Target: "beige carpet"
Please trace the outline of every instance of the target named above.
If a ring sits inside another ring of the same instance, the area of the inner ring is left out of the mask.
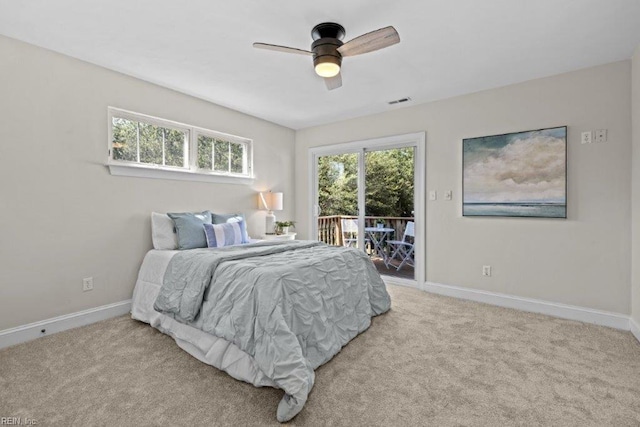
[[[640,345],[630,333],[427,294],[410,288],[390,287],[393,301],[392,311],[375,319],[371,328],[344,348],[342,352],[317,371],[316,384],[304,410],[292,421],[292,425],[496,425],[611,426],[640,425]],[[36,418],[39,424],[96,426],[103,425],[275,425],[275,409],[283,393],[278,390],[252,387],[194,359],[176,346],[172,339],[125,316],[30,342],[0,351],[0,417],[17,416]]]

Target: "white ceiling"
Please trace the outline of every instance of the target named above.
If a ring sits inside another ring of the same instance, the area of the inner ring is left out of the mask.
[[[640,0],[327,0],[321,1],[269,0],[136,0],[0,0],[0,34],[21,40],[118,71],[296,129],[384,111],[629,58],[640,41]],[[314,72],[311,57],[254,49],[251,44],[256,41],[309,49],[311,27],[323,21],[338,22],[346,28],[345,41],[367,32],[389,25],[395,26],[402,40],[400,44],[374,53],[343,60],[343,88],[329,92]],[[412,102],[390,107],[386,102],[408,96]]]

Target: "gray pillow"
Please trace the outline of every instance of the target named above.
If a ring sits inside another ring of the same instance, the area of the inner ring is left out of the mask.
[[[235,222],[244,221],[245,227],[243,227],[244,232],[243,241],[249,243],[250,239],[246,230],[246,222],[245,218],[243,213],[229,214],[220,214],[212,213],[212,224],[222,224],[231,222]]]
[[[205,211],[200,213],[169,213],[167,214],[174,222],[178,240],[178,249],[185,249],[202,248],[207,247],[206,237],[203,225],[206,223],[212,223],[211,211]]]

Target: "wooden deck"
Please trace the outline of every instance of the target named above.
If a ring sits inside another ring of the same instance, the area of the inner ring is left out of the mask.
[[[406,279],[413,280],[415,279],[414,274],[414,269],[412,266],[404,265],[399,271],[390,265],[388,269],[381,258],[376,257],[372,259],[378,271],[381,275],[385,275],[395,277]],[[399,265],[400,261],[394,260],[391,262],[396,265]]]

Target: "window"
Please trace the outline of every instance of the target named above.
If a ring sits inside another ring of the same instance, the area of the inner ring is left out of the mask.
[[[113,160],[153,165],[173,167],[188,168],[188,151],[189,131],[170,128],[114,116],[112,120],[112,140]]]
[[[248,139],[122,110],[109,107],[109,165],[112,174],[120,175],[160,177],[212,181],[216,181],[215,177],[240,178],[252,178],[252,141]],[[171,176],[164,173],[141,173],[141,169],[174,172]],[[136,172],[127,172],[126,167],[138,168]],[[184,174],[190,174],[190,179]]]
[[[197,169],[216,172],[227,172],[233,174],[244,174],[247,168],[247,151],[246,143],[234,142],[223,138],[219,138],[205,134],[199,134],[197,140],[198,151],[197,160]]]

